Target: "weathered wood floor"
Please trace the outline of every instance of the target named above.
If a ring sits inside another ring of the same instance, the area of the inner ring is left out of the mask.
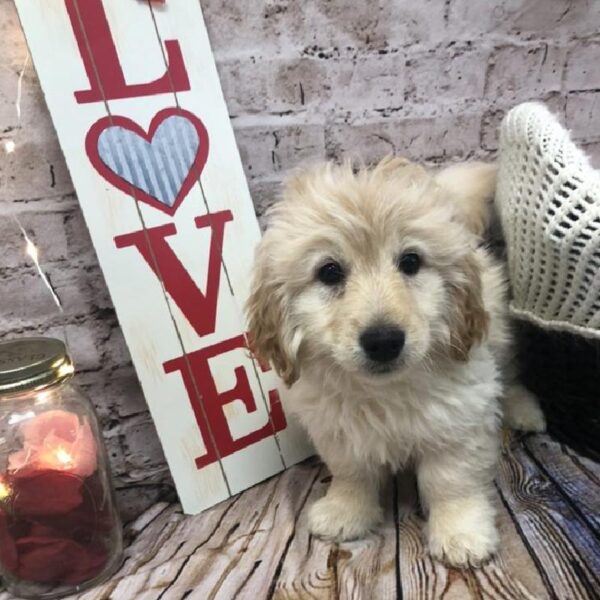
[[[78,597],[87,600],[129,600],[290,599],[430,599],[462,600],[487,598],[528,600],[600,598],[600,466],[545,436],[507,437],[496,487],[502,543],[499,556],[483,568],[462,571],[448,568],[430,559],[422,544],[420,517],[415,513],[412,486],[393,481],[386,496],[387,519],[384,528],[364,541],[340,544],[326,543],[310,536],[305,527],[307,505],[324,493],[329,479],[325,467],[315,460],[308,461],[196,517],[182,516],[179,505],[157,504],[126,529],[129,545],[122,569],[110,583]]]

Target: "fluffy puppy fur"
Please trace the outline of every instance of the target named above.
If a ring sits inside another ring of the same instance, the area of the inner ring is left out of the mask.
[[[415,467],[422,504],[428,516],[426,534],[432,555],[458,566],[487,559],[499,543],[490,493],[499,453],[500,397],[507,398],[507,420],[522,428],[540,430],[545,423],[534,398],[505,378],[511,339],[506,313],[506,286],[502,268],[480,244],[480,236],[490,220],[488,198],[494,195],[495,169],[487,165],[460,165],[434,174],[401,158],[386,158],[373,168],[354,172],[351,167],[328,164],[298,174],[289,181],[284,198],[270,213],[270,225],[258,248],[247,311],[255,352],[272,363],[291,390],[290,408],[297,414],[334,477],[326,496],[312,505],[308,521],[313,534],[342,541],[363,536],[382,519],[378,492],[382,473],[408,466]],[[399,354],[382,362],[365,351],[364,333],[382,327],[404,334]],[[334,278],[321,276],[325,265],[335,264]]]

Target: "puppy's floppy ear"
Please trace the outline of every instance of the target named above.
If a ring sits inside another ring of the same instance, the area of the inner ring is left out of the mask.
[[[449,353],[451,358],[463,362],[468,361],[470,350],[474,345],[483,341],[487,335],[489,322],[489,316],[484,307],[482,295],[482,288],[480,268],[474,256],[469,254],[462,261],[459,267],[459,279],[451,285],[451,290],[453,305],[449,313],[450,339]]]
[[[497,168],[495,164],[479,162],[469,162],[456,164],[443,169],[434,175],[436,183],[450,193],[458,209],[458,213],[461,220],[471,232],[482,237],[495,219],[494,198],[496,188]]]
[[[248,336],[251,349],[258,359],[270,362],[278,374],[289,387],[297,380],[299,375],[295,359],[296,352],[292,348],[292,339],[293,335],[288,326],[280,286],[275,283],[269,272],[268,263],[268,249],[264,238],[257,251],[253,273],[251,292],[246,304],[246,313],[249,329]]]

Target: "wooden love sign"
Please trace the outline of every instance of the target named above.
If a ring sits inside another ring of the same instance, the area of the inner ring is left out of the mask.
[[[130,351],[185,511],[193,514],[307,457],[311,452],[298,426],[285,415],[285,392],[270,369],[255,362],[248,352],[242,308],[249,291],[249,273],[254,249],[260,234],[226,108],[198,0],[179,0],[159,6],[147,0],[16,0],[17,8],[75,187]]]

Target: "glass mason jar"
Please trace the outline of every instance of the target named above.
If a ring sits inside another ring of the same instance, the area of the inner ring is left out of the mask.
[[[57,598],[96,585],[109,576],[120,563],[122,548],[122,529],[115,507],[110,473],[105,449],[92,404],[72,382],[73,366],[62,341],[49,338],[23,338],[0,343],[0,575],[8,591],[17,597],[34,598]]]

